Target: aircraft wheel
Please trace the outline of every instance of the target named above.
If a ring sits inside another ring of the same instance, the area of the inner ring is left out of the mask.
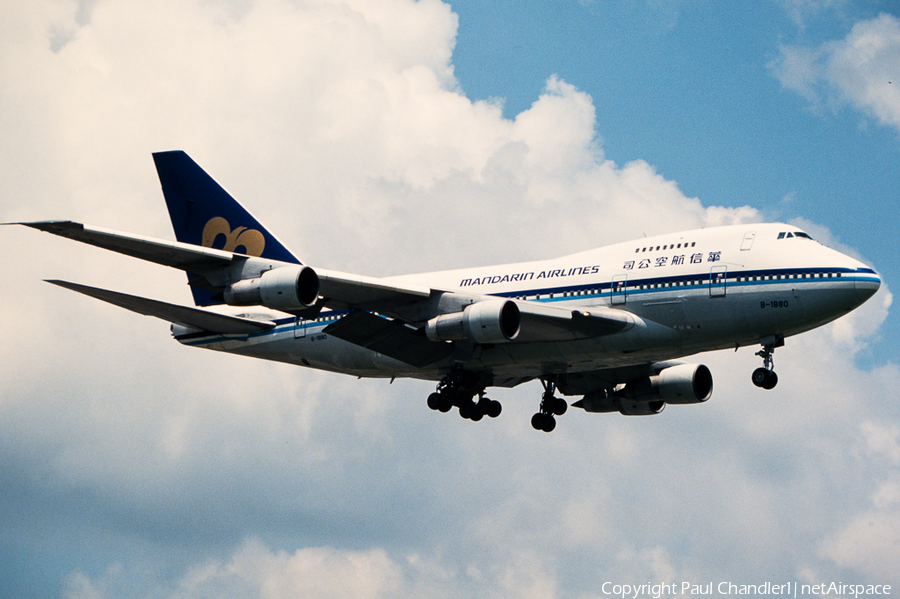
[[[469,419],[473,411],[474,405],[471,401],[467,401],[462,403],[459,408],[459,413],[461,417],[465,419]]]
[[[492,418],[494,418],[498,416],[500,412],[500,403],[483,396],[482,396],[477,403],[476,406],[478,410],[482,415],[486,415]]]
[[[553,414],[560,416],[566,413],[568,405],[566,401],[562,398],[555,398],[553,409]]]
[[[763,388],[765,385],[769,377],[768,376],[769,371],[766,369],[761,367],[754,370],[751,377],[752,381],[755,386]]]
[[[556,425],[556,421],[552,414],[547,414],[544,419],[543,426],[543,432],[549,433],[554,430]]]
[[[532,425],[536,430],[540,430],[548,433],[554,430],[556,425],[556,419],[550,414],[538,412],[532,418]]]
[[[502,410],[502,406],[499,401],[493,400],[487,400],[489,401],[486,412],[486,415],[492,418],[497,418],[500,414]]]
[[[439,410],[441,406],[441,396],[437,393],[433,393],[428,396],[427,403],[428,407],[432,410]]]
[[[752,375],[752,380],[755,385],[764,389],[769,390],[773,389],[777,385],[778,379],[777,375],[773,370],[769,370],[765,368],[757,368]]]

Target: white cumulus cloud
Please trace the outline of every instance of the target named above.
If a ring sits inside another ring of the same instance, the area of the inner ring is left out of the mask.
[[[876,18],[856,23],[844,39],[827,42],[815,47],[782,46],[780,57],[770,65],[784,87],[799,93],[819,106],[826,105],[836,106],[848,105],[874,118],[884,126],[900,129],[900,19],[892,15],[882,14]]]

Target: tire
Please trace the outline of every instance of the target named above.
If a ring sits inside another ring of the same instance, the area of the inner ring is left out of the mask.
[[[753,371],[751,379],[754,385],[761,388],[765,388],[765,385],[768,379],[769,379],[768,370],[764,368],[758,368]]]
[[[555,398],[553,413],[560,416],[566,413],[568,406],[567,402],[562,398]]]
[[[462,403],[459,408],[459,413],[462,418],[466,419],[470,419],[475,409],[474,403],[470,401]]]
[[[556,420],[552,415],[548,414],[545,417],[542,430],[547,433],[552,432],[556,426]]]
[[[497,418],[500,414],[502,410],[502,406],[499,401],[493,400],[489,400],[489,404],[486,411],[486,415],[492,418]]]

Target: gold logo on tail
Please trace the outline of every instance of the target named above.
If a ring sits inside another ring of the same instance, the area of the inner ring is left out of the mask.
[[[265,239],[261,231],[240,226],[232,230],[227,220],[221,217],[214,217],[207,222],[202,233],[202,246],[211,248],[219,235],[223,235],[225,239],[224,245],[221,249],[234,252],[239,247],[243,246],[246,255],[259,257],[265,248]]]

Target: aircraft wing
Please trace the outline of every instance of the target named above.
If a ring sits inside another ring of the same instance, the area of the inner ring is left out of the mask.
[[[432,364],[451,355],[454,350],[454,343],[428,340],[422,328],[417,329],[405,324],[400,320],[387,318],[364,310],[353,310],[351,314],[326,327],[324,332],[333,336],[377,352],[419,368]],[[522,319],[520,336],[512,343],[547,341],[560,341],[590,338],[619,332],[635,324],[631,314],[603,307],[592,307],[588,310],[575,310],[526,302],[517,302]],[[511,382],[511,386],[521,381]]]
[[[172,323],[220,334],[233,334],[242,335],[262,332],[274,328],[276,324],[270,321],[262,321],[221,314],[197,308],[177,305],[150,299],[59,280],[48,280],[49,283],[87,295],[143,315],[152,316]]]
[[[110,230],[88,226],[73,221],[42,221],[26,223],[16,223],[32,228],[159,264],[187,271],[197,271],[230,265],[238,256],[233,253],[195,245],[127,234]]]
[[[201,275],[233,264],[238,260],[261,260],[256,258],[221,250],[185,243],[134,235],[86,225],[71,221],[38,221],[18,224],[140,259]],[[351,308],[384,309],[393,304],[402,303],[430,296],[430,287],[391,283],[377,278],[332,271],[316,269],[320,283],[320,294],[327,300],[326,305],[339,309]],[[208,281],[204,281],[204,287],[209,288]]]
[[[240,261],[257,261],[261,258],[185,243],[134,235],[86,225],[71,221],[40,221],[19,224],[112,251],[193,273],[192,284],[212,291],[222,291],[229,281],[222,276],[229,266],[238,265]],[[402,326],[403,317],[398,310],[401,306],[425,299],[440,291],[426,286],[315,268],[319,283],[319,294],[329,308],[376,312],[398,319],[397,326]],[[525,301],[516,301],[522,317],[522,333],[516,342],[558,341],[589,338],[619,332],[634,323],[629,313],[604,307],[577,308],[573,309]],[[186,313],[175,311],[176,305],[157,303],[152,300],[66,283],[56,282],[61,285],[135,311],[179,323],[175,318],[187,318]],[[361,315],[344,325],[347,340],[368,347],[374,342],[364,336],[375,325],[386,326],[381,318],[374,316],[363,324]],[[224,332],[223,328],[247,328],[233,322],[225,325],[228,316],[218,314],[203,321],[206,326],[188,324],[214,332]],[[428,358],[434,352],[426,338],[408,340]],[[408,333],[395,327],[390,338],[397,340]],[[402,350],[398,350],[407,363],[418,358]],[[195,310],[189,318],[214,313],[182,307],[186,310]],[[362,326],[362,333],[350,333],[350,326]],[[263,268],[271,268],[272,261],[266,259]],[[372,348],[386,355],[393,353]],[[171,307],[160,310],[160,304]],[[365,338],[365,344],[356,342]],[[125,297],[130,298],[124,306]]]

